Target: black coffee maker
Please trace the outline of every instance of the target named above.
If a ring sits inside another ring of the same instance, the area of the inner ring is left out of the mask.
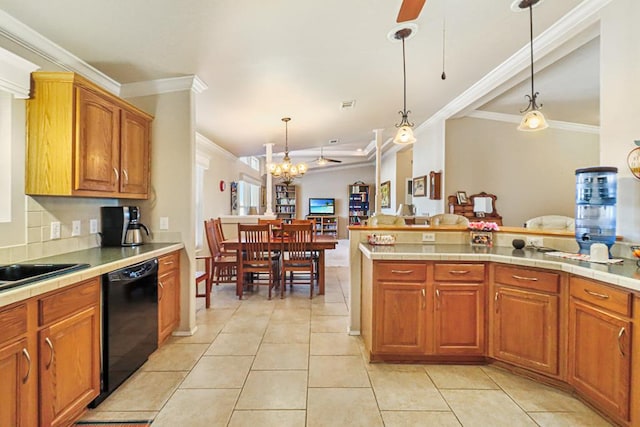
[[[140,211],[138,206],[120,206],[118,207],[101,207],[101,223],[102,229],[101,233],[102,241],[102,246],[137,246],[143,244],[142,229],[149,235],[149,231],[147,227],[140,222]]]

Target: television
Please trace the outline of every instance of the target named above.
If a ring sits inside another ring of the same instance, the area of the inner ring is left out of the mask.
[[[309,198],[309,215],[335,215],[335,198]]]

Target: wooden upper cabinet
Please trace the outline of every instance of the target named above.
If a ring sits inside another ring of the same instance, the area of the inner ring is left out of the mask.
[[[78,114],[77,119],[79,136],[76,142],[75,171],[76,173],[74,190],[87,190],[113,192],[118,191],[120,146],[120,109],[107,99],[82,88],[77,88],[77,98]]]
[[[150,162],[150,134],[151,116],[76,74],[67,72],[32,72],[32,95],[27,104],[27,153],[26,194],[33,195],[108,197],[144,199],[148,197]]]
[[[120,186],[119,191],[123,193],[140,194],[147,194],[149,186],[149,175],[150,171],[149,164],[150,152],[149,145],[151,120],[145,117],[126,110],[122,110],[121,121],[120,170],[122,175],[120,181]]]

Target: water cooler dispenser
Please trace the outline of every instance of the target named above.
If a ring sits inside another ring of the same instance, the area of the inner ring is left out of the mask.
[[[617,167],[589,167],[575,170],[576,181],[575,236],[580,248],[580,253],[589,254],[592,243],[604,243],[610,249],[615,242],[616,234],[617,172]]]

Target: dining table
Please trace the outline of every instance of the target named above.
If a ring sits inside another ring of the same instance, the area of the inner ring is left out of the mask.
[[[335,236],[324,234],[320,234],[315,236],[314,235],[314,240],[308,244],[308,250],[311,251],[317,252],[318,256],[318,295],[324,295],[325,291],[325,251],[328,250],[335,249],[338,242]],[[224,250],[234,250],[237,254],[240,249],[241,245],[237,237],[235,238],[231,238],[223,241]],[[282,237],[272,236],[270,241],[276,250],[282,243]],[[237,277],[238,286],[242,279],[241,277]],[[238,259],[240,259],[240,254],[238,254]]]

